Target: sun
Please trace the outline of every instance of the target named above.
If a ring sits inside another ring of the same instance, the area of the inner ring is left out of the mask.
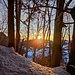
[[[41,39],[42,37],[43,36],[38,36],[38,39]]]

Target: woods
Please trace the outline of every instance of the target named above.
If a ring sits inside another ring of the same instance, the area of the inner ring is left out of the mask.
[[[33,52],[32,53],[32,61],[36,62],[37,64],[39,61],[39,64],[44,65],[50,67],[56,67],[61,66],[62,63],[65,64],[66,68],[68,72],[73,71],[71,70],[70,69],[70,65],[73,65],[75,68],[75,38],[75,13],[74,15],[75,10],[75,6],[74,0],[28,0],[30,1],[24,0],[10,0],[2,0],[4,1],[0,1],[0,4],[4,7],[5,7],[7,15],[7,26],[6,30],[7,32],[2,32],[4,33],[7,35],[8,39],[8,47],[14,47],[15,51],[16,52],[27,58],[29,58],[29,51]],[[64,58],[65,55],[68,55],[68,62],[65,63]],[[37,52],[40,51],[39,58],[37,56]],[[67,48],[67,49],[62,47],[66,46],[64,45],[68,45]],[[65,53],[65,51],[66,49],[68,53]],[[69,20],[68,22],[68,18],[69,16]],[[0,25],[2,24],[4,23],[0,23]],[[0,30],[1,33],[2,31],[3,30]],[[5,12],[4,10],[3,12]],[[67,39],[67,43],[66,41]]]

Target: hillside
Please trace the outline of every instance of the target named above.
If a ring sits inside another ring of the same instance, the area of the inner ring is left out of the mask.
[[[13,48],[3,47],[5,46],[0,46],[0,75],[70,75],[61,67],[51,68],[42,66],[33,62],[28,60],[24,57],[23,57],[15,52]]]

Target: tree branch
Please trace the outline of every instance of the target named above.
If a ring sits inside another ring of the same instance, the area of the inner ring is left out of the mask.
[[[26,21],[22,21],[20,18],[20,20],[24,25],[29,26],[24,22]],[[4,0],[3,1],[4,3],[7,9],[8,9],[8,7],[5,2]],[[16,16],[13,17],[16,19]]]
[[[66,24],[74,24],[74,22],[70,22],[68,23],[63,23]]]
[[[69,5],[70,4],[72,0],[69,0],[66,5],[65,7],[65,11]]]

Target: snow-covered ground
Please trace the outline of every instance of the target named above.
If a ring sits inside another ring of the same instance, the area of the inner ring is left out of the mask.
[[[63,49],[62,52],[63,56],[62,57],[63,61],[67,63],[68,61],[69,63],[69,54],[68,43],[62,46]]]
[[[5,46],[0,46],[0,75],[69,75],[63,67],[61,67],[51,68],[42,66],[31,61],[30,61],[24,57],[16,53],[13,48],[3,47]]]

